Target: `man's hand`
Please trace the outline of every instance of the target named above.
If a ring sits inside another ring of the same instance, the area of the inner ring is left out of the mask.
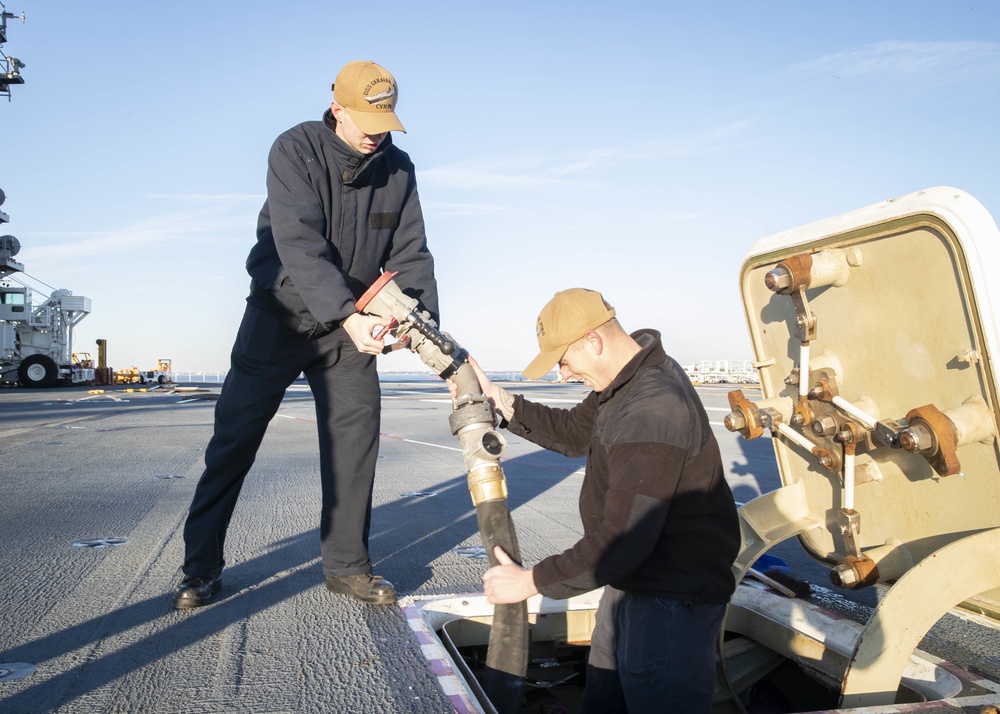
[[[473,369],[478,381],[483,394],[495,403],[499,395],[499,388],[495,386],[482,370],[475,359],[470,356],[466,359]],[[459,396],[457,393],[457,385],[450,377],[447,381],[450,393],[453,399]]]
[[[500,564],[490,568],[483,576],[484,590],[488,602],[494,604],[506,604],[520,602],[538,593],[534,583],[532,570],[523,568],[513,562],[501,547],[496,546],[493,552]]]
[[[378,316],[355,313],[345,319],[342,323],[344,328],[360,352],[376,355],[383,353],[384,341],[375,339],[373,335],[376,330],[382,330],[389,322]]]

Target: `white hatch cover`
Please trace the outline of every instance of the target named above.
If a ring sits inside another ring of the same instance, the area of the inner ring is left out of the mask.
[[[1000,456],[997,439],[997,321],[993,306],[1000,306],[1000,234],[992,217],[976,199],[958,189],[939,186],[758,240],[752,246],[741,268],[740,287],[762,392],[731,392],[728,426],[748,438],[771,434],[783,485],[795,487],[799,520],[815,523],[796,535],[813,556],[832,564],[834,582],[853,587],[895,579],[928,555],[963,537],[1000,526]],[[983,601],[997,603],[994,590]]]

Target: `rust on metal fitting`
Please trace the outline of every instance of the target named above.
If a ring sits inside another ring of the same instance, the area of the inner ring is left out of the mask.
[[[728,400],[733,413],[738,418],[734,420],[727,417],[726,424],[730,430],[738,431],[745,439],[750,440],[762,436],[764,429],[754,417],[756,408],[746,397],[742,390],[733,390],[728,393]],[[742,420],[742,426],[738,423]]]
[[[825,402],[830,402],[837,393],[835,386],[826,378],[820,378],[808,391],[809,398]]]
[[[496,464],[486,464],[469,471],[468,476],[468,485],[474,506],[478,506],[481,502],[506,499],[508,492],[505,478],[502,469]]]
[[[856,590],[873,585],[877,582],[879,575],[875,561],[865,556],[857,557],[848,555],[830,571],[830,580],[835,586]]]
[[[811,281],[812,254],[804,253],[789,257],[778,264],[777,268],[784,268],[790,278],[789,285],[772,287],[777,294],[789,294],[798,290],[808,288]]]
[[[855,424],[851,422],[846,422],[834,438],[843,444],[844,448],[845,454],[852,455],[856,453],[857,446],[861,437],[861,433]]]
[[[841,465],[841,459],[837,454],[821,447],[813,447],[812,454],[822,467],[830,471],[839,472]]]
[[[920,453],[940,476],[956,475],[962,471],[957,455],[957,434],[954,424],[949,417],[932,404],[911,409],[906,416],[907,423],[921,422],[930,430],[938,447],[931,453]]]
[[[805,399],[801,399],[796,403],[794,411],[793,422],[804,427],[812,424],[815,420],[812,410]]]

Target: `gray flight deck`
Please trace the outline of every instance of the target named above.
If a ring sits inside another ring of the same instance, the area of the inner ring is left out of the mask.
[[[230,526],[222,591],[209,606],[191,611],[172,610],[169,593],[178,581],[183,552],[182,527],[211,433],[216,384],[198,391],[127,391],[125,386],[106,387],[101,395],[82,387],[41,390],[0,388],[0,545],[4,548],[0,621],[0,712],[7,714],[123,712],[452,712],[457,709],[407,617],[413,603],[439,595],[478,593],[487,561],[469,556],[469,549],[481,545],[458,442],[449,432],[450,399],[441,381],[395,381],[383,376],[383,432],[375,490],[370,544],[376,572],[396,584],[400,604],[371,607],[325,591],[319,558],[317,441],[313,399],[303,383],[293,385],[271,424]],[[576,507],[583,462],[547,452],[510,434],[504,464],[522,556],[528,564],[574,543],[581,533]],[[720,442],[734,496],[742,503],[781,485],[768,439],[746,442],[723,429],[727,386],[699,388]],[[970,619],[947,615],[920,647],[996,681],[1000,678],[1000,633]],[[876,602],[876,591],[832,592],[823,567],[807,558],[795,542],[777,548],[796,576],[814,581],[813,598],[862,619]],[[515,383],[508,388],[557,406],[572,406],[588,391],[577,384]]]

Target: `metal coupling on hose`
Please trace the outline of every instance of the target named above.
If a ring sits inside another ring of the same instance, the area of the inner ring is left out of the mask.
[[[452,413],[449,417],[449,422],[453,435],[457,436],[463,431],[471,426],[483,425],[493,427],[496,423],[494,411],[487,398],[480,396],[467,396],[455,403]]]
[[[468,475],[468,485],[474,506],[479,506],[481,502],[490,501],[506,500],[508,494],[506,482],[503,472],[499,465],[495,463],[484,463],[469,470]]]

